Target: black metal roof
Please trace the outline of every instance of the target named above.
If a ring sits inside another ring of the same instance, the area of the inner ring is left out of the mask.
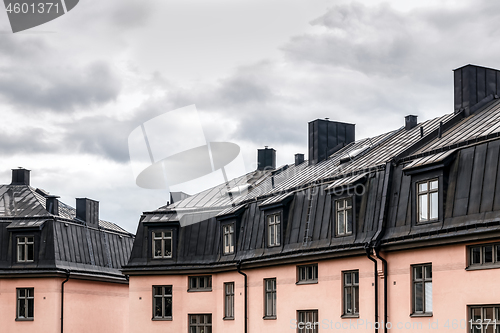
[[[128,260],[133,243],[134,235],[111,222],[100,220],[97,228],[89,226],[84,222],[76,218],[76,209],[59,201],[59,215],[49,214],[45,207],[46,201],[45,192],[33,188],[27,185],[0,185],[0,275],[61,273],[68,270],[73,274],[88,278],[112,279],[126,281],[120,269]],[[15,238],[19,235],[27,235],[35,237],[35,259],[33,263],[17,263],[15,255]]]
[[[144,214],[141,218],[130,261],[123,269],[130,274],[144,271],[223,267],[241,260],[249,264],[330,253],[363,253],[363,245],[376,243],[388,250],[393,246],[404,246],[433,239],[442,243],[453,237],[463,236],[462,228],[476,231],[466,234],[472,237],[492,237],[487,231],[500,229],[500,181],[499,155],[500,139],[500,102],[497,98],[466,118],[463,113],[445,115],[421,123],[410,129],[401,128],[375,137],[356,141],[347,145],[322,162],[312,165],[307,163],[287,165],[273,172],[254,172],[175,203]],[[438,177],[444,190],[441,199],[441,209],[439,221],[422,225],[415,223],[415,194],[412,186],[419,177]],[[351,236],[337,237],[334,231],[333,200],[346,196],[348,190],[362,185],[364,193],[353,195],[355,216],[354,232]],[[178,230],[173,260],[151,260],[148,238],[151,230],[170,227]],[[275,248],[265,247],[265,214],[269,211],[278,211],[282,213],[283,244]],[[227,256],[221,253],[221,225],[224,216],[231,216],[237,225],[237,244],[235,254]],[[224,189],[245,185],[249,186],[246,193],[226,196]],[[200,213],[209,208],[213,214],[204,218]],[[242,210],[238,217],[230,215]]]

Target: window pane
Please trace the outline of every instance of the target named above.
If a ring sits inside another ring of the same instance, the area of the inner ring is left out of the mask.
[[[431,312],[433,311],[432,296],[432,282],[426,282],[425,285],[425,312]]]
[[[493,261],[493,246],[485,246],[484,249],[484,263],[492,263]]]
[[[479,308],[473,308],[472,311],[472,319],[473,321],[480,320],[481,320],[481,309]]]
[[[351,273],[345,273],[345,284],[347,285],[351,285],[352,281],[351,276],[352,278]]]
[[[272,304],[273,300],[272,293],[267,293],[266,296],[266,314],[267,316],[271,316],[273,315],[272,310]]]
[[[19,297],[25,297],[26,295],[26,290],[24,289],[20,289],[18,290],[19,292]]]
[[[430,194],[430,219],[438,219],[438,192],[434,192]]]
[[[164,236],[167,238],[171,238],[172,236],[172,232],[170,231],[166,231],[165,233],[164,231]]]
[[[359,282],[359,274],[358,272],[354,272],[353,274],[354,278],[354,284],[358,284]]]
[[[428,219],[427,204],[427,194],[422,194],[424,195],[419,195],[419,221],[425,221]]]
[[[162,295],[162,287],[154,287],[154,295]]]
[[[352,209],[350,209],[346,211],[347,222],[346,225],[346,233],[352,233],[352,222],[353,224],[352,217]]]
[[[359,311],[359,288],[357,287],[353,287],[354,299],[354,313],[358,313]]]
[[[162,233],[160,232],[155,232],[153,234],[155,239],[156,238],[161,238],[162,237]]]
[[[32,244],[28,244],[27,247],[27,260],[29,261],[33,261],[34,259],[34,245]]]
[[[493,307],[488,307],[484,308],[484,314],[483,321],[487,320],[488,319],[493,320]]]
[[[270,227],[269,225],[269,245],[275,245],[274,240],[275,236],[275,232],[274,227],[272,224]]]
[[[417,266],[415,267],[414,268],[414,279],[417,280],[421,280],[422,278],[422,266]]]
[[[345,203],[346,207],[352,207],[352,198],[347,198],[346,200],[345,198]]]
[[[481,248],[479,247],[475,247],[471,249],[471,264],[480,264],[481,262]]]
[[[338,200],[337,203],[337,209],[343,209],[344,207],[344,201],[342,200]]]
[[[18,245],[18,261],[24,261],[25,259],[25,254],[24,249],[25,251],[25,246],[23,245]]]
[[[197,315],[190,315],[190,321],[192,324],[196,324],[197,323],[196,316]]]
[[[419,189],[419,193],[427,191],[427,182],[423,182],[425,183],[421,183],[418,185]]]
[[[425,268],[425,278],[427,279],[431,279],[432,277],[432,266],[430,265],[426,265]]]
[[[154,300],[154,315],[155,317],[159,317],[161,318],[163,316],[162,311],[162,298],[160,297],[155,297]]]
[[[199,277],[199,288],[205,288],[205,280],[202,276],[200,279]]]
[[[421,282],[417,283],[415,283],[415,291],[414,289],[415,297],[415,312],[423,312],[423,287]]]
[[[280,224],[278,224],[280,223],[276,224],[276,241],[275,245],[280,245],[280,235],[281,237],[280,230]]]
[[[34,242],[34,238],[32,237],[28,237],[27,240],[28,243],[33,243]]]
[[[167,239],[163,241],[165,242],[164,254],[164,257],[171,257],[172,255],[172,241],[171,239]]]
[[[166,286],[165,289],[165,294],[168,295],[172,295],[172,286]]]
[[[308,266],[307,269],[307,278],[308,280],[312,280],[313,278],[313,268],[312,266]]]
[[[166,297],[165,300],[165,316],[167,317],[171,317],[172,315],[172,298],[170,297]]]
[[[345,233],[344,226],[344,211],[339,211],[337,214],[337,220],[338,230],[338,234],[342,235],[343,234]]]
[[[435,181],[431,181],[430,184],[430,188],[431,190],[436,189],[438,189],[438,180],[433,180]]]
[[[162,252],[161,245],[161,240],[155,240],[154,243],[154,256],[157,257],[161,257],[161,250]]]
[[[496,248],[496,261],[499,262],[500,262],[500,245],[497,245]]]
[[[345,289],[345,310],[346,314],[351,314],[353,313],[352,304],[352,291],[350,287],[346,288]]]
[[[19,317],[22,318],[26,318],[25,300],[24,299],[20,299],[18,305],[19,303]]]
[[[29,297],[34,297],[34,289],[27,289],[28,298]]]

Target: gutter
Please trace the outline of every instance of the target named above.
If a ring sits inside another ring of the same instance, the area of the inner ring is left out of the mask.
[[[379,255],[379,247],[377,246],[375,247],[374,248],[376,257],[382,261],[383,265],[384,286],[384,333],[387,333],[387,325],[388,315],[387,311],[388,307],[387,300],[388,299],[387,294],[388,294],[387,289],[388,285],[387,281],[388,277],[387,266],[387,262],[384,258]]]
[[[241,271],[241,259],[237,264],[237,269],[238,273],[244,276],[244,319],[245,317],[244,324],[244,333],[248,333],[248,295],[247,291],[248,287],[247,280],[248,279],[247,274]]]
[[[377,260],[373,259],[371,255],[371,248],[369,243],[366,243],[365,248],[366,254],[369,260],[371,260],[374,264],[374,279],[375,295],[375,299],[374,304],[375,308],[374,312],[375,312],[374,316],[375,320],[374,322],[375,328],[375,333],[378,333],[378,329],[379,325],[377,325],[378,321],[378,275]]]
[[[66,270],[66,278],[61,284],[61,333],[65,332],[64,331],[64,327],[63,323],[64,319],[64,285],[67,281],[68,282],[70,275],[70,271],[68,270]]]

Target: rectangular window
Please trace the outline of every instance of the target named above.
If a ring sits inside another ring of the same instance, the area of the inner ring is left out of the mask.
[[[23,236],[21,237],[17,237],[17,262],[33,262],[34,260],[34,237],[29,237]]]
[[[17,288],[17,315],[16,320],[34,320],[34,288]]]
[[[153,319],[166,320],[172,320],[172,285],[168,285],[164,286],[153,286]]]
[[[188,291],[211,291],[212,289],[212,276],[207,275],[209,276],[190,276],[189,279],[189,287]]]
[[[172,258],[172,231],[156,231],[152,233],[153,237],[153,258]]]
[[[417,183],[418,210],[418,222],[426,222],[431,221],[438,220],[438,179],[434,179]]]
[[[469,263],[468,267],[476,268],[481,267],[500,266],[500,244],[487,244],[483,245],[476,245],[468,247],[469,255]]]
[[[234,253],[234,224],[228,224],[223,226],[223,253],[226,254],[230,254]]]
[[[431,314],[433,310],[432,301],[432,264],[424,264],[422,265],[416,265],[412,266],[413,274],[412,273],[413,283],[413,314]]]
[[[297,282],[298,284],[317,283],[318,279],[318,265],[316,264],[312,264],[310,265],[298,266],[298,275]]]
[[[319,329],[318,310],[301,310],[297,312],[297,333],[317,333]]]
[[[344,296],[343,294],[344,306],[344,316],[355,315],[359,315],[359,272],[357,269],[356,271],[344,272],[343,274]]]
[[[210,314],[189,314],[189,333],[212,333],[212,315]]]
[[[270,247],[279,246],[281,241],[280,213],[279,215],[279,213],[275,214],[271,214],[267,216],[268,234],[268,246]]]
[[[496,305],[478,306],[469,306],[469,313],[470,319],[468,323],[468,328],[469,332],[474,333],[496,333],[500,332],[500,305]]]
[[[268,318],[275,319],[276,317],[276,301],[277,297],[276,290],[276,278],[272,278],[268,279],[264,279],[265,295],[265,305],[264,303],[265,309],[264,318]]]
[[[229,283],[224,283],[225,297],[225,314],[224,319],[234,319],[234,282],[227,282]]]
[[[336,219],[336,225],[337,223],[336,232],[336,236],[343,236],[352,234],[353,228],[353,217],[352,202],[352,198],[348,198],[340,199],[335,201]]]

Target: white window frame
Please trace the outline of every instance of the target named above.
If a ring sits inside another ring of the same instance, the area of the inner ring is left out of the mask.
[[[168,230],[166,231],[152,231],[152,249],[153,259],[168,259],[172,258],[173,252],[173,232],[172,230]],[[160,242],[161,253],[158,255],[155,251],[156,246],[157,242]],[[170,241],[170,249],[169,254],[165,255],[166,245],[167,241]]]
[[[437,178],[416,182],[417,204],[417,223],[422,223],[433,222],[439,220],[439,179]],[[434,212],[431,198],[432,198],[435,193],[436,201],[437,199],[436,211]],[[421,189],[421,185],[425,185],[427,189]],[[423,204],[425,207],[425,214],[423,214]],[[432,184],[436,184],[436,187],[431,188]],[[426,215],[426,217],[422,217],[422,215]],[[421,201],[424,200],[424,202]]]
[[[268,238],[267,236],[268,241],[267,243],[268,247],[273,247],[280,246],[281,244],[281,214],[279,213],[274,213],[272,214],[268,214],[266,218],[267,220],[267,228]]]
[[[351,235],[353,232],[354,219],[353,210],[353,197],[346,197],[339,199],[335,200],[336,232],[336,236],[344,236]],[[349,214],[351,218],[351,223],[349,226],[348,219]]]
[[[222,229],[223,233],[223,251],[224,255],[231,254],[235,253],[234,252],[234,247],[235,239],[234,235],[235,235],[234,231],[235,227],[234,228],[234,223],[229,223],[231,224],[227,224],[223,225]]]
[[[34,262],[34,236],[17,236],[17,262]],[[29,255],[31,252],[31,255],[32,259],[29,259]]]

